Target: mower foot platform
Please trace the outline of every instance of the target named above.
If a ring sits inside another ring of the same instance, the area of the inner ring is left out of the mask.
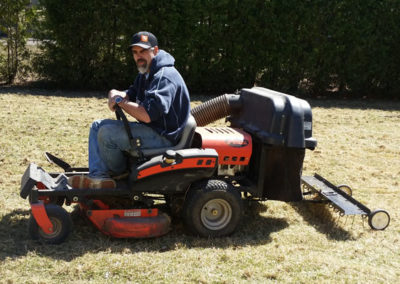
[[[117,196],[130,198],[132,194],[128,187],[122,185],[118,188],[84,189],[73,188],[67,184],[68,178],[65,173],[61,173],[54,176],[48,173],[40,167],[33,163],[31,163],[26,170],[21,180],[20,196],[25,199],[29,197],[30,202],[34,203],[41,199],[52,198],[65,198],[71,202],[80,202],[87,199],[86,197],[90,196],[92,198],[108,196]]]
[[[390,217],[388,213],[384,210],[378,210],[372,211],[360,202],[355,199],[350,195],[340,188],[342,186],[336,186],[331,183],[316,173],[314,176],[302,176],[301,180],[303,185],[307,189],[311,191],[320,195],[323,199],[327,200],[336,208],[341,212],[341,215],[357,215],[368,216],[368,221],[371,228],[377,230],[384,230],[388,226],[390,221]]]
[[[20,196],[25,199],[29,196],[33,188],[39,183],[43,184],[44,187],[55,191],[63,190],[67,188],[67,179],[65,175],[61,174],[55,178],[54,178],[49,174],[35,164],[31,163],[26,170],[21,180]]]

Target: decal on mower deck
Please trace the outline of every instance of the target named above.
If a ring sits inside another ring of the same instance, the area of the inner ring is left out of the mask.
[[[180,170],[198,168],[212,168],[216,167],[217,158],[213,157],[197,157],[195,158],[184,159],[178,162],[169,164],[161,163],[142,170],[137,173],[137,178],[140,179],[153,175],[166,172],[170,172],[176,170]]]
[[[128,210],[124,211],[124,217],[140,217],[142,214],[140,210]]]
[[[152,209],[131,209],[127,210],[123,209],[97,210],[87,210],[86,213],[87,217],[93,222],[98,229],[102,229],[104,224],[105,220],[112,218],[130,218],[134,217],[138,218],[145,217],[149,217],[151,218],[159,215],[158,209]]]

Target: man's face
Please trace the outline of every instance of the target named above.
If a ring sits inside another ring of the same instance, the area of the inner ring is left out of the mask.
[[[153,58],[154,58],[158,51],[158,47],[156,46],[153,48],[146,49],[139,46],[133,46],[132,49],[133,57],[138,68],[139,72],[143,74],[149,71],[150,65]]]

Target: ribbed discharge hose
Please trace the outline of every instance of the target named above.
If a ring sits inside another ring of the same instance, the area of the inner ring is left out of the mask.
[[[233,111],[237,110],[240,106],[240,95],[235,95],[225,94],[205,102],[198,106],[192,109],[191,113],[195,119],[198,126],[204,126],[209,124],[217,120],[231,115]]]

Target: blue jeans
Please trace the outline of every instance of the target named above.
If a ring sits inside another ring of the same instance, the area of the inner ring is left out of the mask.
[[[123,151],[128,151],[131,147],[130,142],[122,121],[107,119],[93,121],[91,126],[89,136],[89,176],[99,178],[109,177],[110,173],[118,175],[123,173],[127,168],[127,158]],[[141,142],[141,148],[145,149],[160,148],[172,146],[172,143],[167,139],[159,134],[151,128],[142,123],[134,122],[130,122],[130,126],[133,138],[140,138]]]

